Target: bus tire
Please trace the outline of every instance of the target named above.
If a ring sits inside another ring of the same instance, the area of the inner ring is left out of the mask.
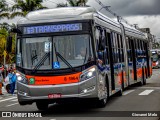
[[[48,108],[48,103],[42,102],[36,102],[36,105],[39,110],[47,110]]]
[[[118,92],[118,96],[122,96],[123,92],[123,90],[121,88]]]
[[[18,101],[21,106],[26,105],[25,102],[22,102]]]
[[[146,76],[144,72],[146,70],[142,69],[142,75],[143,85],[146,85]]]
[[[98,99],[96,102],[98,107],[101,108],[105,107],[109,99],[109,86],[108,77],[106,75],[106,84],[105,82],[106,86],[105,84],[106,88],[105,86],[106,94],[106,98],[102,99]]]

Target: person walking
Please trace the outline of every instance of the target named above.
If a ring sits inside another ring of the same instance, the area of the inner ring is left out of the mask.
[[[16,73],[15,74],[14,70],[11,70],[9,74],[8,75],[8,76],[10,80],[11,89],[10,92],[13,96],[14,94],[14,92],[17,78]]]

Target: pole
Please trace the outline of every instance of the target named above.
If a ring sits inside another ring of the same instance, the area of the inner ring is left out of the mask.
[[[4,80],[6,77],[6,55],[4,53]]]
[[[4,80],[6,77],[6,57],[7,53],[5,49],[3,53],[4,59],[3,63],[4,65]]]

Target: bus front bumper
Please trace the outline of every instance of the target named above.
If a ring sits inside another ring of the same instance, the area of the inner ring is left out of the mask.
[[[23,102],[35,102],[39,100],[43,100],[55,102],[62,99],[68,99],[79,98],[77,99],[83,98],[81,99],[88,98],[97,98],[98,96],[96,83],[96,79],[95,77],[90,79],[82,82],[69,84],[53,85],[37,85],[39,86],[33,85],[28,85],[18,82],[17,83],[17,87],[18,101]],[[50,93],[51,94],[59,94],[62,96],[59,98],[49,98]]]

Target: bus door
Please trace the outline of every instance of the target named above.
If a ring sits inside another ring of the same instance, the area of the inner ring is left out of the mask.
[[[127,82],[126,79],[125,75],[126,77],[124,62],[123,47],[122,40],[122,36],[117,33],[112,32],[112,42],[113,42],[112,46],[113,62],[115,63],[113,63],[115,82],[115,89],[119,90],[120,89],[122,88],[123,90],[125,86],[126,87]]]
[[[132,52],[131,41],[128,36],[127,38],[126,36],[127,49],[128,59],[128,63],[129,77],[129,84],[132,84],[134,80],[133,67],[133,57]]]
[[[120,49],[118,45],[118,39],[119,41],[117,33],[112,32],[109,34],[108,32],[108,36],[111,36],[109,37],[110,39],[108,41],[109,45],[109,49],[110,53],[109,52],[110,56],[110,64],[111,80],[111,84],[113,93],[115,90],[115,92],[119,90],[120,88],[121,90],[122,85],[122,81],[119,75],[120,73],[121,75],[121,68],[120,61],[120,57],[121,53],[120,55],[119,52]]]
[[[114,85],[114,81],[113,70],[113,66],[111,69],[110,63],[111,65],[110,52],[110,44],[111,40],[110,42],[111,37],[110,34],[111,36],[110,31],[106,30],[105,31],[105,41],[106,39],[105,46],[106,46],[104,52],[104,64],[105,64],[108,75],[108,81],[110,94],[113,94],[111,93],[113,89],[114,91],[115,86]],[[112,73],[111,71],[112,68]],[[111,77],[112,75],[112,79]]]
[[[110,64],[109,68],[110,66],[109,76],[111,80],[109,84],[111,84],[111,91],[114,91],[115,89],[115,82],[114,69],[114,53],[113,55],[114,52],[112,48],[113,46],[112,33],[107,33],[108,43],[109,48],[108,46],[109,50],[109,56]]]
[[[144,66],[144,62],[143,49],[141,43],[142,41],[138,39],[135,40],[136,52],[136,56],[137,60],[136,61],[136,69],[137,75],[136,73],[137,76],[137,80],[140,81],[142,80],[142,76],[143,74],[142,70],[144,69],[142,69]]]
[[[129,71],[129,83],[132,84],[136,81],[133,80],[137,80],[136,71],[136,58],[135,47],[134,40],[130,38],[128,38],[128,44],[129,42],[128,49],[128,57]]]

